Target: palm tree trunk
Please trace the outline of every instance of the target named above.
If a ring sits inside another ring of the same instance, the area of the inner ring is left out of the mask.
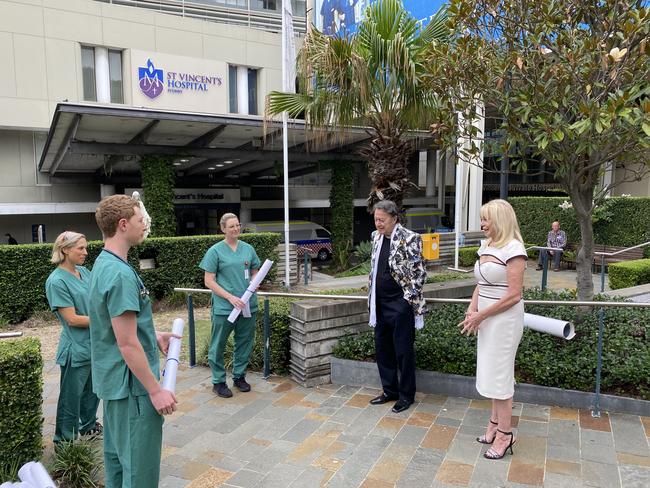
[[[401,209],[402,205],[409,183],[409,175],[408,166],[409,158],[412,152],[412,144],[408,141],[403,140],[400,136],[396,135],[386,137],[380,134],[365,148],[359,152],[368,163],[368,170],[372,185],[371,191],[368,198],[368,211],[372,212],[374,205],[380,200],[392,200]]]

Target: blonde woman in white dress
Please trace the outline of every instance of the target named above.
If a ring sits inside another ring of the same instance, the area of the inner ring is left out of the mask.
[[[488,459],[501,459],[509,449],[513,455],[512,447],[516,441],[511,428],[512,407],[514,390],[514,363],[517,349],[523,333],[524,304],[522,299],[523,281],[527,257],[514,210],[510,204],[503,200],[493,200],[482,206],[480,213],[482,229],[487,239],[482,242],[478,253],[479,259],[475,264],[475,274],[478,282],[464,320],[460,325],[462,333],[478,334],[476,385],[477,390],[482,396],[493,399],[491,417],[485,435],[477,438],[478,442],[492,445],[484,455]]]

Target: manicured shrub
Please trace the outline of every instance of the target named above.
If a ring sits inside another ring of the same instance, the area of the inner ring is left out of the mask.
[[[610,288],[614,289],[625,288],[650,283],[650,259],[641,259],[639,260],[633,260],[610,264],[608,268]]]
[[[44,285],[54,266],[49,262],[52,244],[40,245],[0,245],[0,287],[3,291],[0,295],[0,322],[16,323],[29,318],[35,311],[47,309]],[[223,235],[178,237],[166,238],[149,238],[141,245],[131,250],[129,254],[129,262],[139,270],[139,259],[154,259],[156,265],[155,269],[141,270],[142,279],[154,298],[161,299],[172,295],[174,287],[203,288],[203,271],[197,266],[208,248],[222,239]],[[280,234],[270,233],[261,234],[244,234],[240,238],[254,247],[262,262],[267,258],[278,261],[275,249],[281,239]],[[88,255],[86,265],[89,269],[104,245],[99,241],[91,241],[88,246]],[[266,279],[267,283],[275,278],[275,266]]]
[[[579,311],[577,307],[541,306],[526,306],[528,312],[571,321],[576,324],[576,337],[570,341],[526,329],[518,350],[516,362],[516,379],[521,382],[591,392],[595,390],[595,375],[597,360],[598,310],[593,310],[585,314],[580,323],[577,315]],[[602,375],[601,386],[603,392],[608,393],[650,399],[650,310],[629,308],[606,308]],[[463,320],[466,305],[451,305],[437,307],[434,314],[427,314],[425,328],[416,333],[416,365],[420,369],[471,376],[475,376],[476,338],[460,335],[457,325]],[[334,356],[345,359],[374,361],[374,349],[371,333],[353,336],[342,339],[334,350]],[[527,290],[524,295],[528,299],[555,300],[575,300],[574,296],[568,292],[560,293]]]
[[[38,339],[27,338],[23,339],[0,341],[0,403],[2,410],[0,417],[0,472],[12,472],[16,465],[21,466],[26,462],[40,459],[42,452],[42,390],[43,386],[42,375],[43,362]]]
[[[463,267],[469,267],[473,266],[476,261],[478,257],[477,253],[479,248],[478,246],[472,246],[468,247],[459,247],[459,265]]]

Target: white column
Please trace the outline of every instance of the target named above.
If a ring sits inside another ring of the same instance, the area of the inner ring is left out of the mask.
[[[237,66],[237,98],[238,114],[249,114],[249,105],[248,82],[248,68],[244,66]]]
[[[446,187],[446,152],[441,150],[436,150],[436,159],[437,163],[436,168],[436,180],[438,184],[437,195],[438,196],[437,203],[438,208],[444,212],[445,207]]]
[[[110,75],[109,70],[108,49],[104,47],[95,47],[95,74],[96,88],[97,102],[102,103],[110,103]]]
[[[477,130],[477,139],[474,143],[480,148],[477,154],[472,157],[468,168],[469,172],[468,189],[469,202],[468,203],[468,214],[467,231],[480,231],[480,209],[482,205],[483,181],[483,164],[484,150],[483,137],[485,125],[484,112],[484,107],[481,102],[478,107],[478,117],[470,122]]]
[[[115,185],[100,184],[100,198],[102,199],[108,196],[113,196],[116,192]]]
[[[605,168],[603,174],[602,181],[602,185],[603,189],[607,188],[611,186],[613,182],[614,176],[614,164],[610,161],[605,164]],[[605,196],[612,196],[612,192],[611,188],[605,192]]]
[[[247,224],[251,222],[251,209],[246,207],[245,208],[243,202],[241,208],[240,206],[239,219],[240,223],[243,225]]]
[[[436,170],[438,165],[437,162],[437,151],[429,150],[426,153],[426,189],[425,196],[430,197],[434,197],[436,188]]]

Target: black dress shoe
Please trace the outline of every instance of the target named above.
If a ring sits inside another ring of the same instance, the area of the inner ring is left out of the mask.
[[[392,409],[392,412],[397,413],[403,412],[409,408],[412,402],[408,402],[404,400],[398,400],[394,405]]]
[[[242,378],[236,378],[233,380],[234,386],[235,386],[242,392],[250,392],[251,390],[251,385],[246,382],[245,377],[240,377]]]
[[[218,383],[213,385],[213,392],[217,394],[220,397],[225,398],[229,398],[233,396],[232,391],[230,390],[225,382],[221,383]]]
[[[397,397],[389,396],[384,393],[381,394],[368,402],[372,405],[379,405],[384,404],[390,401],[394,401],[397,400]]]

